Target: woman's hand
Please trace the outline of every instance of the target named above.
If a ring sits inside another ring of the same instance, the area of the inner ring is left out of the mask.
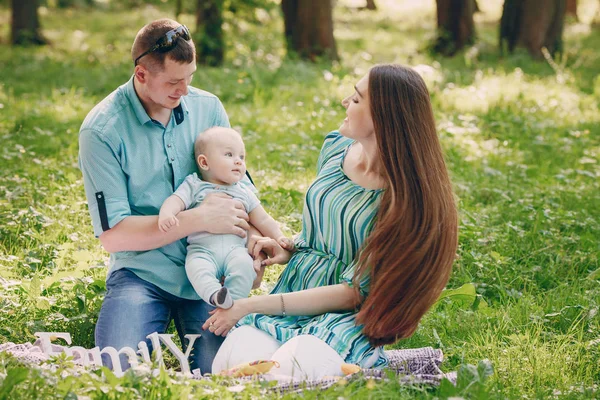
[[[293,253],[297,250],[296,249],[293,239],[283,236],[278,239],[277,240],[281,247]]]
[[[243,306],[244,299],[236,300],[231,308],[227,309],[216,308],[215,310],[209,312],[211,315],[206,321],[202,327],[203,330],[209,329],[208,330],[218,336],[226,336],[227,334],[236,323],[248,313]]]
[[[251,243],[248,248],[249,253],[254,257],[254,268],[258,270],[258,268],[274,264],[287,264],[292,254],[287,248],[293,249],[293,245],[282,239],[276,240],[271,238],[256,236],[251,237]],[[260,259],[261,252],[265,253],[268,258],[262,261]]]

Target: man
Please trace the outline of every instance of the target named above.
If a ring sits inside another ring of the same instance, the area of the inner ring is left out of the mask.
[[[133,77],[103,100],[88,115],[81,126],[79,162],[95,234],[107,251],[111,253],[106,296],[102,305],[95,332],[96,345],[102,348],[109,346],[119,349],[125,346],[135,348],[142,341],[153,332],[164,333],[172,319],[185,347],[184,334],[202,333],[190,355],[191,369],[200,368],[202,373],[210,372],[212,360],[223,339],[200,328],[213,307],[200,300],[185,274],[186,237],[193,232],[232,233],[245,238],[248,228],[248,217],[241,204],[224,195],[211,195],[199,207],[180,213],[180,225],[166,233],[160,232],[157,222],[160,205],[182,182],[187,175],[196,171],[193,148],[196,135],[212,126],[229,127],[228,117],[219,99],[210,93],[188,86],[196,69],[194,44],[187,28],[172,20],[162,19],[148,24],[138,32],[131,50],[135,67]]]

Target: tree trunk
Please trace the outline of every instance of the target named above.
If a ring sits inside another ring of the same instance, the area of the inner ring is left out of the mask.
[[[566,6],[566,0],[505,0],[503,12],[500,24],[500,46],[502,50],[507,46],[509,52],[513,51],[516,46],[525,47],[534,58],[543,57],[542,50],[543,46],[552,54],[562,50],[562,36]]]
[[[377,7],[374,0],[367,0],[366,3],[366,9],[371,10],[376,10],[377,8]]]
[[[195,39],[197,52],[197,62],[204,65],[215,66],[221,65],[224,60],[225,43],[224,43],[222,7],[224,3],[220,0],[198,0],[197,6]]]
[[[12,19],[11,42],[14,45],[28,45],[26,44],[40,45],[47,44],[47,40],[42,36],[38,13],[38,0],[12,0]]]
[[[472,44],[475,37],[475,33],[473,15],[476,8],[476,2],[473,0],[436,0],[437,16],[438,36],[434,46],[435,51],[442,54],[451,56],[468,44]]]
[[[331,0],[282,0],[281,5],[284,17],[284,33],[289,51],[296,52],[301,58],[314,60],[318,57],[323,56],[333,60],[338,59],[335,39],[333,33],[333,13]]]
[[[577,11],[577,0],[567,0],[566,3],[566,14],[572,16],[576,19],[574,20],[578,20]]]

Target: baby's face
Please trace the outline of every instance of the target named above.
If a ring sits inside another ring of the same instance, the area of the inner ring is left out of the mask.
[[[205,172],[203,170],[203,175],[207,172],[215,183],[218,183],[230,185],[238,182],[242,179],[246,172],[245,155],[245,147],[241,136],[236,132],[224,130],[218,134],[214,136],[209,144],[205,155],[209,169]]]

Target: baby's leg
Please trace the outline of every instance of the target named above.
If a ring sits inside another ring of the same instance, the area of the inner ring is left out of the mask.
[[[316,380],[328,376],[343,376],[341,368],[344,361],[338,353],[324,341],[312,335],[301,335],[291,339],[286,342],[272,355],[271,360],[279,362],[280,368],[270,372],[292,377],[295,380]]]
[[[243,325],[230,332],[216,354],[212,366],[212,373],[216,374],[223,370],[231,368],[241,364],[259,360],[270,360],[274,352],[280,347],[281,343],[270,335],[252,326],[247,325]]]
[[[188,278],[195,290],[202,299],[209,304],[211,304],[211,297],[215,292],[219,291],[222,287],[218,278],[218,272],[217,263],[215,259],[209,251],[205,251],[198,249],[192,249],[188,248],[185,267]]]
[[[248,297],[252,287],[253,282],[256,277],[256,272],[253,267],[253,261],[246,248],[239,246],[232,249],[226,258],[225,263],[225,278],[224,285],[228,290],[234,300]]]

